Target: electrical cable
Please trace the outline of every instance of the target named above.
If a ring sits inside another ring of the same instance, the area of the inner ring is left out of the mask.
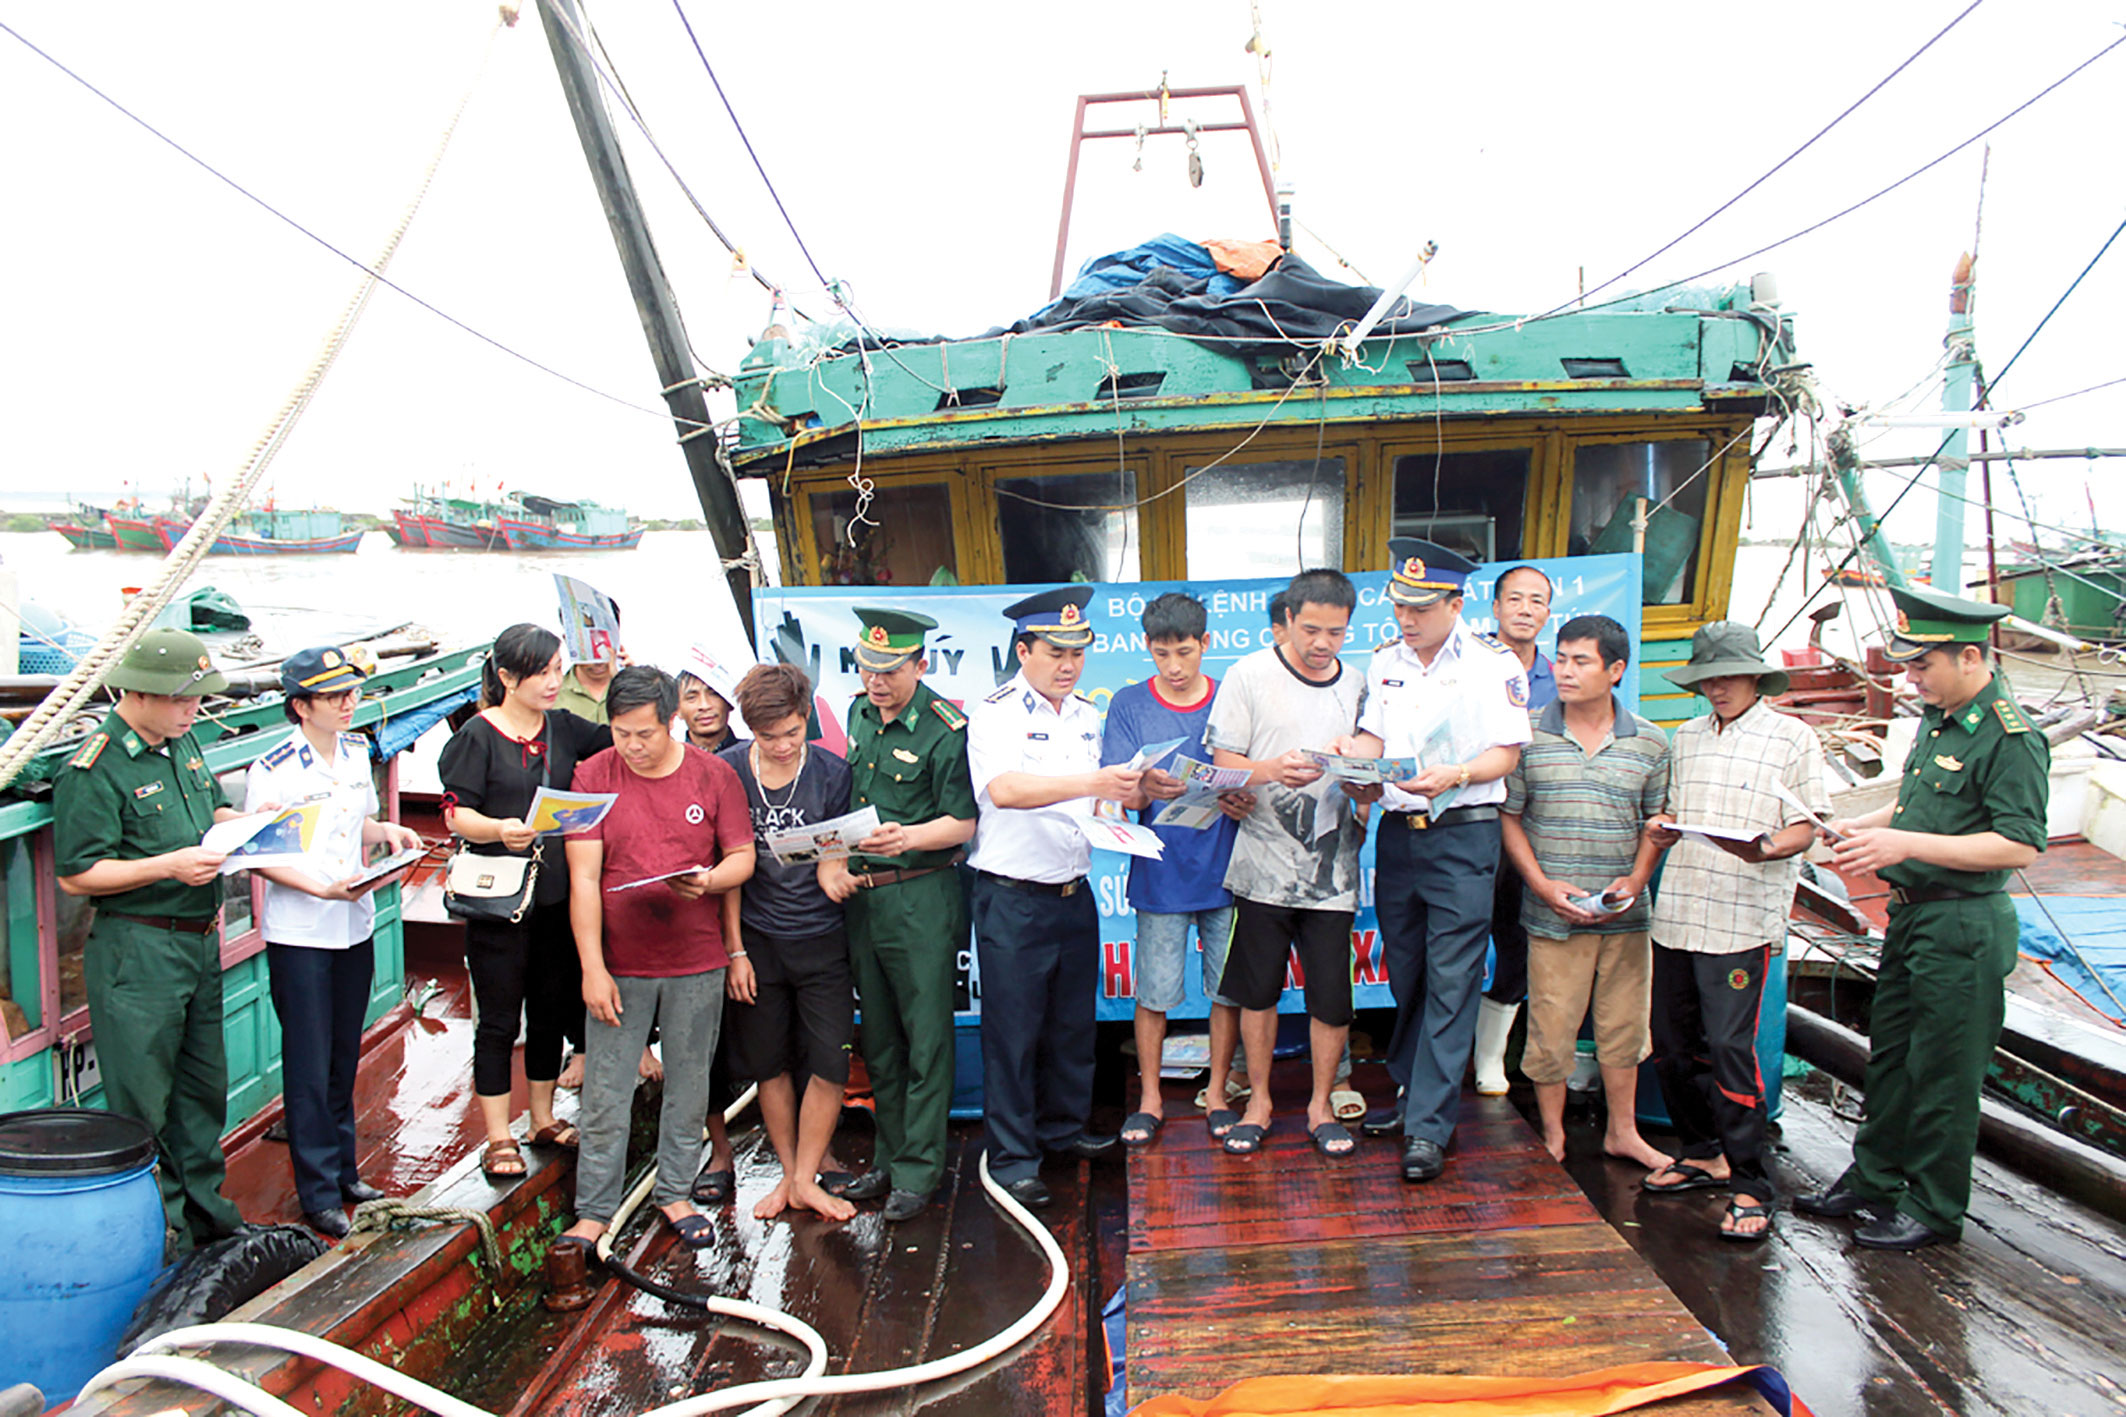
[[[567,384],[631,410],[665,420],[674,419],[668,410],[652,409],[586,383],[517,350],[461,320],[391,279],[271,204],[150,123],[0,19],[1,30],[101,101],[247,200],[336,257],[435,316],[502,353]]]
[[[1971,0],[1970,4],[1930,38],[1843,110],[1780,161],[1693,225],[1654,251],[1580,295],[1576,300],[1554,308],[1548,315],[1585,304],[1585,296],[1605,289],[1628,277],[1676,247],[1733,207],[1798,158],[1894,80],[1979,7],[1983,0]]]
[[[825,275],[804,241],[752,144],[730,101],[725,93],[680,1],[673,0],[673,6],[700,61],[739,138],[805,261],[824,287],[834,284]]]

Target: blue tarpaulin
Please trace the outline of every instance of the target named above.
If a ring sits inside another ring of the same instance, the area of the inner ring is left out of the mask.
[[[375,752],[378,760],[387,760],[409,746],[431,727],[462,706],[474,702],[478,697],[479,689],[475,686],[424,705],[420,708],[386,720],[379,725],[375,740]]]
[[[2074,990],[2094,1008],[2118,1022],[2126,1022],[2119,999],[2126,999],[2126,897],[2045,896],[2040,900],[2029,897],[2013,898],[2020,921],[2020,950],[2024,956],[2041,961],[2054,976]]]

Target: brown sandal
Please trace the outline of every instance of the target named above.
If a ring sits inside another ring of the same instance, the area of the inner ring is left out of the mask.
[[[581,1136],[575,1126],[557,1120],[533,1132],[528,1139],[533,1145],[549,1145],[567,1149],[576,1149]]]
[[[513,1139],[502,1141],[491,1140],[486,1143],[480,1163],[483,1172],[489,1179],[506,1181],[523,1178],[529,1172],[518,1145]]]

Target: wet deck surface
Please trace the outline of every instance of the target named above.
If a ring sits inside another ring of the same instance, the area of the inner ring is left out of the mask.
[[[1595,1114],[1575,1110],[1568,1118],[1568,1167],[1595,1207],[1739,1361],[1778,1366],[1819,1417],[1918,1417],[1922,1414],[2117,1414],[2126,1411],[2126,1227],[2103,1218],[1982,1157],[1977,1164],[1973,1211],[1962,1242],[1907,1255],[1869,1252],[1852,1244],[1848,1225],[1779,1212],[1774,1238],[1755,1248],[1720,1242],[1714,1235],[1725,1193],[1661,1197],[1640,1192],[1641,1170],[1602,1158]],[[1787,1196],[1835,1177],[1847,1163],[1855,1123],[1834,1111],[1829,1078],[1815,1074],[1789,1083],[1773,1174]],[[1522,1086],[1512,1100],[1533,1107]]]
[[[1660,1360],[1726,1362],[1726,1356],[1641,1258],[1601,1218],[1508,1102],[1465,1095],[1462,1123],[1444,1177],[1419,1187],[1400,1180],[1398,1143],[1362,1140],[1349,1158],[1322,1159],[1303,1133],[1304,1079],[1287,1063],[1273,1079],[1281,1117],[1262,1151],[1246,1158],[1224,1154],[1179,1089],[1170,1089],[1167,1124],[1154,1144],[1129,1157],[1129,1300],[1127,1373],[1131,1403],[1174,1391],[1204,1399],[1243,1377],[1303,1374],[1426,1373],[1562,1376],[1624,1363]],[[1723,1395],[1663,1404],[1663,1413],[1734,1413],[1765,1410],[1755,1398]],[[1378,1068],[1361,1068],[1358,1084],[1372,1095],[1388,1095]]]
[[[697,1252],[678,1245],[648,1206],[618,1245],[635,1269],[678,1290],[745,1298],[795,1314],[822,1332],[835,1374],[902,1367],[970,1348],[1008,1325],[1039,1298],[1049,1278],[1042,1253],[987,1197],[979,1180],[980,1127],[955,1127],[946,1177],[931,1207],[911,1222],[886,1227],[874,1202],[844,1225],[797,1213],[763,1223],[750,1213],[780,1174],[750,1116],[736,1127],[737,1195],[710,1213],[719,1226],[715,1245]],[[541,1283],[527,1284],[477,1327],[454,1357],[446,1386],[496,1413],[633,1413],[709,1389],[800,1372],[803,1351],[777,1334],[681,1307],[606,1278],[590,1309],[556,1316],[540,1305]],[[451,930],[417,931],[409,941],[408,976],[442,986],[422,1014],[380,1027],[363,1062],[356,1097],[363,1176],[395,1196],[438,1182],[466,1193],[457,1202],[500,1200],[512,1187],[483,1184],[468,1158],[483,1137],[471,1090],[471,1002]],[[919,1389],[830,1399],[807,1410],[838,1414],[1080,1413],[1093,1403],[1094,1294],[1101,1267],[1089,1216],[1103,1215],[1120,1232],[1120,1166],[1049,1165],[1056,1204],[1043,1214],[1073,1270],[1062,1305],[1036,1335],[1002,1360]],[[228,1192],[249,1221],[299,1220],[285,1145],[265,1138],[256,1125],[231,1146]],[[842,1164],[861,1171],[874,1144],[866,1111],[848,1109],[834,1149]],[[544,1148],[527,1149],[536,1172],[567,1159]],[[336,1315],[304,1312],[300,1326],[323,1332]],[[572,1116],[574,1095],[563,1092],[556,1110]]]

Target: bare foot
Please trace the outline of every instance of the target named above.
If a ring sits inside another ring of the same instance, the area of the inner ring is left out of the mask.
[[[1747,1235],[1758,1235],[1770,1227],[1770,1215],[1737,1217],[1732,1208],[1724,1213],[1719,1229],[1724,1233]],[[1731,1206],[1765,1206],[1766,1201],[1742,1191],[1732,1197]]]
[[[1604,1150],[1607,1155],[1646,1166],[1653,1172],[1664,1171],[1674,1159],[1649,1143],[1634,1129],[1628,1135],[1605,1135]]]
[[[1546,1129],[1542,1138],[1544,1147],[1554,1160],[1561,1163],[1565,1160],[1566,1140],[1562,1125],[1553,1131]]]
[[[644,1080],[661,1080],[664,1075],[663,1067],[657,1055],[646,1046],[638,1066],[638,1076]]]
[[[791,1202],[791,1184],[787,1176],[757,1202],[753,1211],[754,1219],[765,1220],[780,1215]]]
[[[556,1088],[573,1089],[580,1089],[584,1073],[584,1059],[581,1053],[570,1055],[556,1081]]]
[[[828,1193],[814,1181],[800,1180],[793,1183],[786,1183],[791,1207],[811,1211],[830,1221],[846,1221],[856,1214],[856,1207],[847,1201]]]
[[[1687,1180],[1678,1168],[1687,1165],[1710,1176],[1716,1181],[1725,1182],[1730,1177],[1730,1168],[1724,1157],[1701,1162],[1666,1161],[1643,1178],[1645,1182],[1660,1185],[1670,1185]]]

